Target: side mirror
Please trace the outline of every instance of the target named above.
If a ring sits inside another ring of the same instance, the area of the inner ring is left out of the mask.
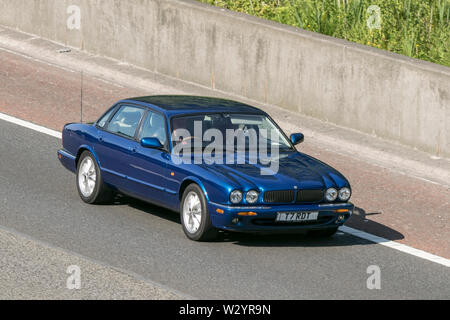
[[[159,140],[159,139],[153,137],[149,137],[147,138],[143,138],[140,143],[141,143],[141,146],[145,148],[158,149],[162,148],[163,146]]]
[[[304,142],[304,134],[300,133],[295,133],[290,136],[290,139],[293,145],[297,145],[303,142]]]

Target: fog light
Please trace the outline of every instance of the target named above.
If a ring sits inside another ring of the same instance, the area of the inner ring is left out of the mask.
[[[233,224],[238,224],[239,223],[239,219],[238,218],[234,218],[232,221]]]
[[[340,222],[344,221],[346,217],[344,216],[346,215],[339,215],[338,220]]]

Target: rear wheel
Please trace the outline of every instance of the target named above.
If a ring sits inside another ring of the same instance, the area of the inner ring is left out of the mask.
[[[79,158],[77,169],[77,188],[80,196],[83,201],[89,204],[97,204],[106,203],[112,201],[114,194],[110,188],[105,185],[102,179],[100,170],[94,157],[89,151],[84,151]]]
[[[182,226],[185,233],[188,238],[195,241],[207,241],[215,239],[217,235],[217,231],[213,226],[211,222],[210,217],[206,203],[206,200],[202,190],[197,184],[191,184],[185,189],[180,206],[180,217]]]

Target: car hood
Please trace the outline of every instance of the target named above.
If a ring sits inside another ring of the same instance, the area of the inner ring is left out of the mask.
[[[340,188],[349,185],[345,177],[336,170],[320,161],[307,155],[297,152],[280,154],[278,168],[272,168],[277,170],[272,170],[267,166],[259,164],[250,164],[247,158],[244,164],[205,164],[199,165],[205,169],[213,173],[220,179],[224,179],[244,188],[255,188],[262,191],[267,190],[277,190],[292,189],[296,187],[299,189],[324,189],[332,187]]]

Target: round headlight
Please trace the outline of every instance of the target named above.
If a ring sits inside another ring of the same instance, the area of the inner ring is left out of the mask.
[[[233,204],[237,204],[241,202],[243,198],[243,196],[242,192],[238,190],[235,190],[231,192],[230,196],[230,200]]]
[[[245,198],[247,203],[253,204],[254,203],[258,200],[259,193],[258,192],[254,190],[249,190],[251,191],[248,191]]]
[[[325,197],[327,201],[332,202],[336,200],[338,196],[338,191],[334,188],[329,188],[326,192]]]
[[[338,196],[341,201],[347,201],[349,200],[351,196],[351,192],[349,188],[345,187],[339,190],[339,192]]]

